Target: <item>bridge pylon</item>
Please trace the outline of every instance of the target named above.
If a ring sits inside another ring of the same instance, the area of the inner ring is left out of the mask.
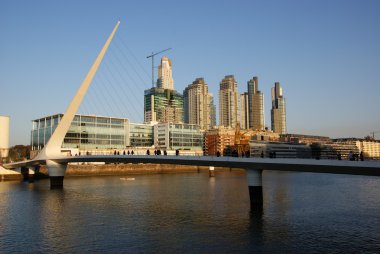
[[[118,21],[98,55],[82,83],[68,107],[57,127],[48,142],[45,146],[39,153],[35,159],[38,160],[46,160],[46,164],[48,169],[48,173],[51,180],[51,188],[63,188],[63,180],[67,166],[67,164],[60,164],[53,161],[50,159],[62,156],[61,155],[61,147],[65,136],[70,127],[76,113],[90,85],[113,38],[118,28],[120,21]]]

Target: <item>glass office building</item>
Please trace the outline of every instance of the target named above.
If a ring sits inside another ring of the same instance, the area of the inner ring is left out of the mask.
[[[128,136],[126,135],[129,124],[128,119],[124,118],[105,117],[90,115],[75,115],[70,127],[64,139],[62,148],[96,149],[121,149],[126,147]],[[49,116],[32,121],[31,142],[32,150],[40,150],[48,141],[64,114],[56,114],[58,115]]]
[[[153,87],[144,91],[144,120],[146,123],[153,122],[171,122],[178,123],[183,122],[183,96],[179,93],[174,90]]]
[[[203,134],[198,125],[190,124],[166,123],[161,123],[154,125],[150,124],[130,123],[127,118],[119,118],[90,115],[75,115],[70,127],[64,139],[62,148],[68,150],[78,149],[78,153],[79,151],[95,153],[107,150],[135,150],[139,148],[145,149],[153,146],[164,149],[171,150],[177,150],[175,149],[194,151],[203,151]],[[38,150],[42,149],[49,139],[63,116],[63,114],[57,114],[38,119],[32,121],[33,124],[31,134],[31,140],[32,150]]]
[[[203,134],[200,129],[200,126],[193,124],[161,123],[154,125],[155,147],[171,150],[175,150],[177,149],[182,150],[203,151]]]
[[[149,124],[148,124],[129,123],[129,128],[127,128],[127,136],[129,137],[127,140],[126,146],[131,147],[149,147],[153,146],[154,142],[153,141],[153,125]]]

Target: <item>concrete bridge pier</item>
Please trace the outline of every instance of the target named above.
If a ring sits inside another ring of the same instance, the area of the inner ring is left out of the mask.
[[[35,166],[33,167],[34,175],[34,180],[38,179],[40,171],[40,165]]]
[[[247,177],[248,185],[250,199],[251,209],[254,210],[262,210],[263,206],[263,198],[262,177],[262,170],[252,169],[246,169],[246,173]]]
[[[29,168],[27,167],[21,167],[20,170],[20,172],[23,178],[23,181],[28,181],[29,179]]]
[[[23,181],[33,182],[34,180],[34,173],[35,175],[34,167],[21,167],[18,171],[20,172],[23,178]]]
[[[62,189],[63,187],[63,183],[65,172],[67,168],[67,163],[65,164],[61,164],[51,160],[47,160],[46,163],[50,180],[50,189]]]
[[[32,167],[28,167],[28,181],[31,182],[29,183],[34,182],[35,172],[36,174],[35,167],[31,166]]]

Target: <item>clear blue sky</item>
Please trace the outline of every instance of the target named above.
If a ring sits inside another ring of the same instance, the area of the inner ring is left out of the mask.
[[[325,135],[332,137],[362,137],[380,129],[380,0],[337,1],[325,0],[271,1],[145,1],[31,1],[1,0],[0,5],[0,115],[9,115],[11,119],[11,144],[29,144],[31,120],[65,110],[117,20],[121,19],[121,25],[107,56],[79,112],[127,117],[136,122],[143,121],[143,90],[150,87],[150,60],[145,58],[151,52],[173,47],[166,55],[172,59],[175,88],[180,92],[197,77],[204,77],[217,101],[219,82],[226,75],[235,74],[240,94],[246,91],[246,82],[253,76],[259,76],[259,89],[264,93],[266,125],[270,127],[270,89],[276,80],[281,83],[287,102],[287,120],[289,133]]]

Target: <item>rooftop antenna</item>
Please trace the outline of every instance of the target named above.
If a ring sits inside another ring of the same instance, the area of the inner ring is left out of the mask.
[[[152,58],[152,87],[154,87],[154,56],[164,52],[172,49],[173,48],[168,48],[166,49],[155,53],[151,52],[153,53],[145,58]]]

